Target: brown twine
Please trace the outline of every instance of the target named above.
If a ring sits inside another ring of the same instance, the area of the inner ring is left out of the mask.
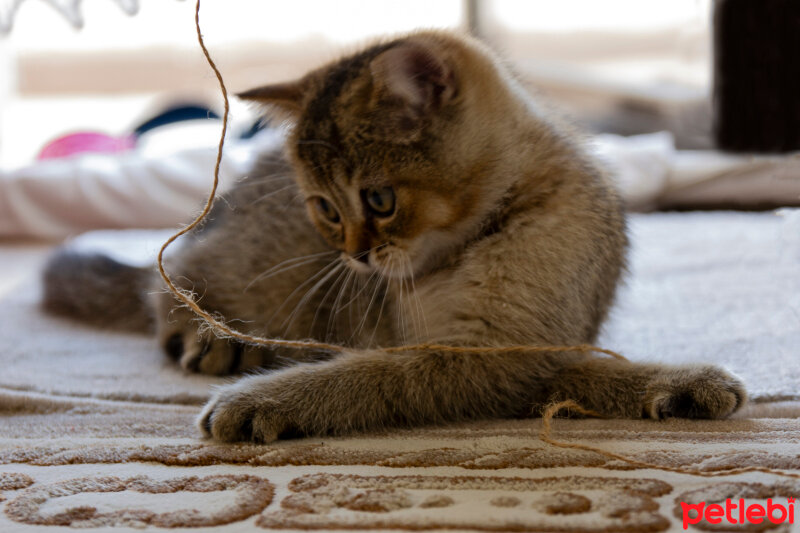
[[[157,266],[160,274],[170,291],[196,314],[226,336],[234,337],[246,342],[254,344],[289,347],[294,348],[312,348],[333,351],[342,351],[343,347],[337,345],[305,341],[299,341],[279,339],[268,339],[239,332],[213,316],[201,308],[195,301],[193,292],[176,287],[170,277],[166,272],[163,265],[163,255],[168,246],[177,239],[198,226],[210,211],[213,205],[218,187],[220,169],[229,116],[229,102],[227,90],[220,72],[205,45],[199,22],[200,0],[196,1],[195,20],[197,39],[207,62],[212,69],[218,80],[224,103],[224,111],[222,119],[222,128],[213,175],[213,185],[203,210],[191,223],[170,237],[160,248],[157,258]]]
[[[217,77],[224,103],[221,133],[214,170],[212,187],[203,210],[191,223],[173,235],[162,245],[157,256],[158,271],[169,289],[178,299],[218,332],[251,344],[296,348],[308,348],[341,353],[347,348],[341,345],[318,342],[268,338],[246,334],[234,329],[201,308],[195,301],[193,291],[177,288],[163,267],[163,254],[170,244],[199,225],[212,209],[219,183],[219,174],[229,115],[229,102],[227,90],[222,76],[205,45],[199,22],[199,16],[201,0],[196,0],[195,19],[197,39],[207,62]],[[691,468],[665,466],[637,460],[587,445],[557,441],[551,437],[552,420],[561,409],[571,409],[584,415],[603,418],[601,414],[585,409],[571,399],[547,406],[542,415],[541,440],[553,446],[592,452],[639,467],[706,477],[727,476],[750,472],[759,472],[800,479],[799,474],[755,466],[714,471],[707,471]],[[427,343],[384,348],[384,352],[418,351],[433,350],[454,353],[465,353],[559,352],[574,351],[586,353],[592,352],[605,354],[617,359],[628,361],[625,357],[614,351],[587,344],[568,346],[518,346],[496,347],[464,347]]]

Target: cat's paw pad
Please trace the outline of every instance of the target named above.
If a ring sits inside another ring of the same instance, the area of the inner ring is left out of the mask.
[[[261,392],[250,391],[238,384],[220,389],[206,405],[197,421],[199,428],[204,435],[225,442],[235,442],[246,441],[260,443],[267,443],[277,440],[286,430],[288,425],[277,401],[271,399]]]
[[[743,384],[739,379],[716,367],[710,366],[694,366],[667,370],[649,382],[645,395],[644,414],[652,419],[679,418],[714,419],[726,417],[740,408],[746,401],[747,396]]]

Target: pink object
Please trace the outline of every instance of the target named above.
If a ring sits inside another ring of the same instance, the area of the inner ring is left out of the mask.
[[[134,147],[136,138],[131,136],[114,137],[106,134],[94,132],[78,132],[61,136],[47,143],[38,154],[37,159],[41,160],[62,158],[83,153],[115,153],[127,151]]]

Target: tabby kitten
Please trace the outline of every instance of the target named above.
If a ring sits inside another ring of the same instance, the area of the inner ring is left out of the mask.
[[[291,124],[283,153],[266,153],[256,171],[216,204],[209,221],[168,258],[167,270],[199,295],[201,305],[232,320],[235,327],[259,335],[325,339],[352,347],[342,354],[266,349],[215,338],[166,292],[145,296],[162,287],[150,269],[133,269],[104,258],[61,254],[46,271],[47,308],[109,325],[143,328],[154,322],[163,347],[189,370],[220,375],[256,366],[274,369],[219,388],[198,419],[201,431],[220,440],[269,442],[285,435],[315,435],[481,418],[531,416],[552,399],[571,398],[588,408],[619,418],[723,418],[741,407],[747,397],[740,381],[714,365],[676,367],[599,358],[576,352],[454,353],[444,350],[386,352],[382,347],[423,342],[456,346],[571,345],[593,342],[610,305],[625,261],[625,222],[619,199],[606,178],[573,134],[530,98],[504,66],[481,43],[446,32],[422,31],[372,47],[313,71],[295,82],[257,88],[239,96],[263,104]],[[114,314],[112,303],[125,303],[125,314]]]

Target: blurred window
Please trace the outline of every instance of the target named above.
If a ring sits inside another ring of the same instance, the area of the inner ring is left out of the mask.
[[[312,66],[336,57],[373,37],[424,27],[471,27],[513,62],[520,74],[576,114],[596,123],[621,95],[636,102],[682,101],[701,98],[708,93],[710,67],[709,20],[710,0],[390,0],[296,0],[278,3],[261,0],[214,0],[202,4],[201,21],[205,39],[231,91],[298,76]],[[0,39],[0,168],[28,163],[46,141],[57,135],[75,130],[98,130],[115,135],[124,133],[166,101],[185,100],[219,102],[216,83],[196,44],[192,1],[140,0],[137,15],[127,17],[116,0],[79,1],[84,27],[76,31],[47,1],[25,0],[17,12],[13,32]],[[247,114],[239,104],[234,105],[234,118]]]

